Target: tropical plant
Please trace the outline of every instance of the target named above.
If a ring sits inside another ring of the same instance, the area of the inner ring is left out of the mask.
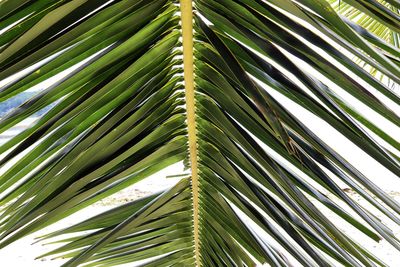
[[[397,48],[400,48],[400,38],[398,24],[400,17],[400,2],[396,1],[389,1],[377,0],[378,4],[372,1],[360,1],[348,0],[344,1],[338,0],[329,0],[335,10],[345,16],[344,20],[351,27],[364,37],[373,43],[377,41],[381,42],[373,36],[371,34],[375,35],[387,43]],[[371,66],[360,58],[356,58],[356,62],[360,64],[364,68],[369,69],[371,73],[380,79],[387,82],[389,86],[396,86],[396,83],[387,78],[387,76],[382,73],[377,69]],[[390,53],[385,56],[391,57]]]
[[[190,174],[168,190],[139,199],[43,237],[66,242],[62,247],[48,253],[70,258],[63,266],[110,266],[147,259],[145,266],[254,266],[265,262],[273,266],[333,266],[386,266],[374,254],[340,230],[340,224],[327,217],[327,209],[338,216],[343,224],[350,224],[374,241],[384,239],[399,250],[400,244],[394,233],[377,218],[376,211],[399,225],[400,205],[320,138],[298,114],[294,114],[284,103],[290,102],[325,122],[394,174],[400,176],[400,143],[388,130],[356,108],[354,103],[363,103],[398,130],[400,120],[397,111],[400,103],[398,94],[352,60],[356,56],[396,84],[400,84],[399,50],[396,44],[382,39],[383,27],[377,33],[342,18],[326,0],[183,0],[56,0],[52,1],[2,0],[1,5],[0,78],[3,82],[0,92],[2,102],[56,76],[55,82],[2,118],[0,128],[3,132],[52,103],[57,104],[28,128],[1,146],[0,166],[11,165],[0,177],[1,206],[0,248],[43,228],[172,164],[183,161]],[[385,10],[372,15],[398,36],[400,22],[395,12],[389,12],[383,3],[369,0],[349,1],[362,11]],[[371,204],[364,207],[341,189],[339,180]],[[385,1],[398,8],[398,0]],[[73,238],[62,236],[74,232]]]

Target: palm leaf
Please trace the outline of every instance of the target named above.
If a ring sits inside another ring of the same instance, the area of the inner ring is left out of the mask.
[[[351,237],[343,233],[337,221],[333,222],[322,205],[338,216],[341,224],[350,224],[374,243],[384,239],[400,251],[400,240],[375,214],[374,209],[396,224],[400,224],[400,205],[330,146],[284,103],[289,100],[332,127],[395,175],[400,176],[400,142],[389,131],[353,104],[361,102],[398,131],[400,122],[396,108],[400,103],[398,94],[352,60],[353,54],[396,83],[400,83],[399,50],[369,28],[364,29],[339,16],[327,2],[320,0],[283,1],[241,0],[183,0],[179,3],[170,0],[106,1],[79,0],[45,2],[5,0],[1,4],[0,100],[4,101],[52,79],[54,83],[0,119],[0,131],[4,132],[51,104],[51,109],[26,129],[2,145],[0,166],[8,167],[0,177],[0,202],[3,207],[0,222],[0,248],[4,247],[21,238],[56,222],[177,162],[184,162],[190,174],[170,189],[115,208],[72,226],[40,237],[42,242],[63,243],[60,247],[41,256],[54,255],[68,259],[64,266],[110,266],[141,261],[147,266],[254,266],[265,262],[273,266],[334,266],[387,266]],[[363,1],[356,5],[392,31],[398,30],[399,19],[384,5]],[[370,206],[362,206],[341,189],[339,180],[368,202]]]
[[[399,20],[399,11],[400,5],[398,1],[341,1],[331,0],[329,1],[334,9],[341,14],[346,17],[345,21],[354,29],[368,40],[372,44],[378,47],[389,58],[398,63],[398,53],[400,44],[399,33],[400,29]],[[375,76],[382,81],[387,81],[388,86],[396,86],[388,77],[375,68],[371,66],[361,58],[356,57],[356,62],[360,65],[367,69]]]

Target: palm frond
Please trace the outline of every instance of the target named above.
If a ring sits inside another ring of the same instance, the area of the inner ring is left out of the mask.
[[[383,50],[386,56],[398,64],[399,60],[398,54],[400,43],[400,37],[399,33],[400,29],[399,18],[399,11],[400,5],[398,1],[343,1],[329,0],[330,3],[335,10],[347,18],[345,21],[354,29],[374,45]],[[389,86],[393,86],[390,79],[377,69],[371,66],[361,58],[356,57],[356,62],[363,67],[367,69],[375,76],[381,80],[387,81]]]
[[[217,0],[182,0],[179,4],[169,0],[113,1],[56,1],[52,3],[7,0],[3,2],[0,14],[2,31],[0,62],[2,85],[0,95],[2,102],[56,76],[56,81],[0,120],[0,131],[4,132],[49,105],[55,105],[27,129],[0,146],[1,166],[10,166],[0,177],[0,202],[3,206],[0,223],[0,248],[4,247],[142,179],[176,162],[184,162],[191,173],[172,188],[118,207],[67,228],[42,236],[40,241],[64,244],[40,257],[52,255],[69,259],[63,266],[109,266],[145,260],[144,266],[254,266],[265,262],[273,266],[337,266],[387,266],[382,261],[341,230],[340,225],[327,215],[325,207],[337,215],[341,223],[352,225],[373,242],[384,239],[400,251],[400,239],[366,206],[362,206],[342,190],[338,181],[344,183],[392,222],[400,225],[400,205],[331,147],[281,100],[289,100],[329,125],[396,176],[400,176],[400,143],[388,130],[353,105],[353,101],[366,106],[398,130],[400,126],[400,118],[394,107],[400,104],[399,95],[351,59],[355,55],[400,85],[399,50],[368,28],[363,28],[339,16],[327,2],[319,0]],[[394,13],[369,1],[358,2],[392,31],[400,23]],[[62,236],[73,233],[73,237]]]

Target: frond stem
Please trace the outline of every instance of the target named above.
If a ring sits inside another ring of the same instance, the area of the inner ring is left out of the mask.
[[[199,185],[198,178],[197,145],[197,139],[195,115],[195,102],[194,81],[193,48],[193,17],[192,13],[193,9],[192,4],[192,0],[180,0],[181,12],[183,51],[184,77],[185,87],[185,93],[187,114],[188,136],[191,169],[193,208],[193,217],[194,227],[193,231],[194,237],[194,245],[196,266],[200,266],[199,237]]]

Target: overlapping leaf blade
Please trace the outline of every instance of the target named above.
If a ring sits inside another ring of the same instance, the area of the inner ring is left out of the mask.
[[[73,226],[42,237],[65,245],[41,256],[56,255],[70,259],[63,266],[107,266],[146,260],[145,266],[195,265],[194,234],[200,238],[200,263],[205,266],[254,266],[260,263],[268,263],[273,266],[290,266],[297,263],[307,266],[329,266],[339,263],[345,266],[386,266],[383,262],[347,235],[317,207],[319,202],[374,241],[384,239],[400,250],[400,241],[376,216],[341,190],[330,174],[341,180],[391,220],[399,224],[400,205],[330,147],[274,97],[271,91],[277,91],[326,122],[397,176],[400,172],[398,141],[325,83],[330,82],[343,89],[397,127],[400,123],[399,115],[376,94],[383,94],[398,106],[399,96],[355,63],[337,45],[342,46],[394,81],[399,83],[398,52],[396,48],[338,16],[326,2],[318,0],[290,1],[196,0],[194,53],[197,157],[199,178],[199,233],[193,227],[192,185],[188,176],[171,189],[116,208]],[[5,100],[75,66],[72,72],[5,116],[0,122],[0,131],[4,131],[55,101],[55,106],[33,125],[0,147],[0,152],[5,153],[1,166],[16,161],[0,178],[1,204],[9,204],[3,210],[0,228],[1,247],[57,221],[174,163],[188,160],[186,124],[182,78],[179,20],[176,4],[166,0],[101,2],[75,0],[40,6],[29,1],[5,2],[3,26],[11,25],[4,35],[0,65],[3,71],[0,77],[10,79],[0,90],[0,99]],[[394,31],[399,23],[395,13],[369,1],[362,1],[363,6]],[[305,62],[324,79],[319,78],[300,65]],[[8,76],[30,67],[29,71],[14,79]],[[367,132],[366,127],[389,145],[385,146]],[[373,93],[363,85],[368,84],[380,92]],[[70,233],[78,235],[65,238],[58,236]],[[52,18],[51,23],[43,23],[46,18]],[[296,19],[284,12],[295,14]]]

